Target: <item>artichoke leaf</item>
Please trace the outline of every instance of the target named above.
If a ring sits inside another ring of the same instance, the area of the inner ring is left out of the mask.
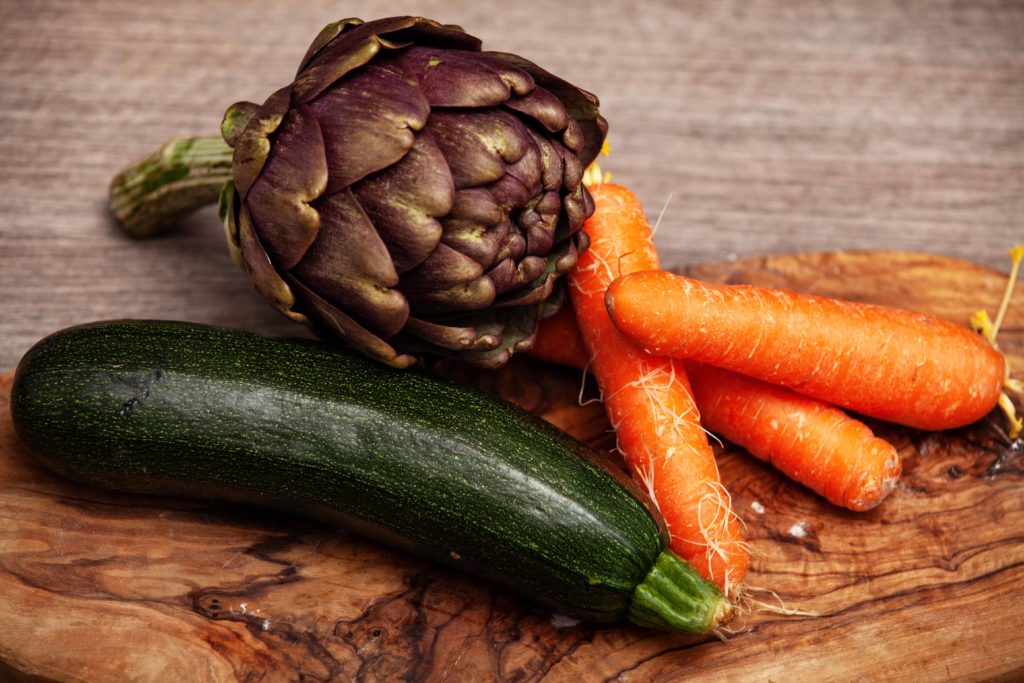
[[[515,203],[510,205],[520,207],[525,206],[536,199],[544,190],[543,185],[543,167],[541,151],[527,129],[523,126],[525,150],[522,156],[514,162],[508,164],[505,177],[511,177],[517,180],[527,192],[527,196],[518,198]]]
[[[506,164],[515,163],[525,155],[532,141],[524,125],[512,114],[498,110],[473,111],[468,113],[443,110],[434,110],[427,127],[450,166],[456,189],[483,186],[500,180],[506,174]]]
[[[569,124],[570,118],[564,106],[555,96],[543,87],[537,86],[530,92],[519,97],[514,97],[505,103],[507,107],[536,121],[550,133],[556,133],[565,129]]]
[[[317,55],[338,36],[355,27],[363,25],[365,22],[358,18],[353,17],[330,23],[325,26],[316,37],[307,50],[299,65],[296,74],[300,74]]]
[[[495,261],[509,260],[518,262],[526,253],[527,244],[525,236],[510,227],[500,246]]]
[[[429,344],[452,351],[478,351],[494,349],[500,344],[503,330],[493,316],[461,317],[450,324],[429,321],[410,317],[406,329],[408,333]]]
[[[563,155],[549,138],[545,138],[530,130],[531,135],[538,149],[542,171],[542,183],[544,191],[561,191],[564,175],[564,166]]]
[[[533,296],[537,288],[531,289],[532,284],[548,272],[546,259],[536,256],[526,256],[517,264],[511,287],[516,290],[522,290],[524,294],[528,293]],[[521,302],[528,302],[535,299],[530,298]]]
[[[513,309],[521,308],[531,304],[540,304],[550,295],[553,290],[556,279],[553,274],[542,274],[534,283],[540,282],[539,286],[532,285],[513,289],[508,295],[499,300],[496,299],[493,305],[496,309],[508,308]]]
[[[402,333],[401,340],[403,346],[416,352],[441,357],[451,357],[485,368],[496,368],[506,363],[514,353],[524,352],[532,348],[536,333],[536,325],[541,309],[537,304],[518,307],[491,309],[452,320],[451,325],[474,330],[492,345],[467,348],[458,347],[452,348],[439,344],[430,343],[427,338],[420,338]],[[496,342],[488,337],[497,337]]]
[[[490,278],[484,275],[475,279],[441,290],[406,291],[410,303],[411,315],[419,316],[481,310],[493,304],[497,294],[494,284]]]
[[[515,262],[509,257],[498,262],[487,272],[487,276],[491,279],[494,284],[497,296],[499,296],[513,287],[517,270]]]
[[[577,263],[579,253],[585,250],[589,247],[589,237],[585,232],[579,231],[579,237],[575,243],[571,241],[567,241],[568,246],[565,253],[560,256],[552,256],[551,260],[555,272],[561,274],[568,273]]]
[[[228,181],[223,187],[218,199],[218,210],[224,228],[227,247],[231,259],[235,266],[244,271],[246,270],[245,262],[241,251],[238,224],[238,214],[240,209],[233,181]]]
[[[245,127],[235,140],[233,159],[233,174],[236,190],[244,201],[249,190],[259,175],[268,157],[270,150],[269,136],[279,127],[288,111],[290,103],[290,86],[286,86],[272,94],[249,119]]]
[[[421,42],[479,53],[480,41],[454,26],[446,26],[422,17],[403,16],[386,18],[363,23],[356,19],[344,20],[341,26],[328,25],[310,47],[294,81],[296,102],[310,102],[344,76],[374,59],[382,50],[403,51],[411,44]]]
[[[416,44],[428,45],[464,51],[479,53],[482,45],[481,40],[467,33],[462,27],[452,24],[442,24],[433,20],[422,17],[413,17],[414,22],[412,26],[407,29],[394,32],[394,35],[389,34],[389,40],[399,40]]]
[[[277,272],[253,227],[247,206],[242,206],[238,216],[239,252],[255,288],[260,295],[284,315],[297,322],[308,324],[309,320],[304,314],[295,310],[296,301],[293,292]]]
[[[289,111],[277,132],[267,165],[249,190],[246,200],[254,215],[260,216],[254,225],[273,261],[283,270],[289,270],[299,262],[316,237],[320,224],[319,213],[309,204],[324,193],[327,181],[327,168],[323,140],[317,120],[308,106],[299,106]]]
[[[514,96],[528,95],[534,88],[533,79],[525,72],[496,60],[487,60],[478,53],[415,46],[402,51],[396,55],[408,72],[417,79],[419,86],[432,107],[461,108],[474,108],[495,107],[504,103]]]
[[[306,322],[310,328],[319,336],[325,339],[341,339],[364,354],[398,369],[408,368],[417,362],[416,356],[399,352],[387,342],[371,332],[340,310],[330,304],[300,282],[289,276],[289,280],[304,303],[316,313],[315,319]]]
[[[577,254],[576,248],[572,240],[564,240],[555,243],[551,252],[545,260],[544,270],[532,281],[518,287],[507,294],[497,297],[492,305],[496,309],[521,306],[527,303],[543,301],[549,297],[555,290],[555,284],[558,280],[558,276],[567,271],[559,268],[570,262],[574,266]]]
[[[225,112],[221,125],[221,134],[228,146],[234,148],[239,138],[251,119],[260,111],[260,106],[251,102],[243,101],[231,105]]]
[[[452,209],[455,189],[444,158],[430,134],[424,133],[418,135],[411,149],[401,161],[353,186],[353,191],[366,213],[372,220],[387,247],[396,270],[400,275],[424,263],[440,241],[444,230],[438,218],[445,215]]]
[[[534,195],[529,188],[517,177],[510,173],[506,173],[497,181],[487,186],[487,190],[492,194],[498,204],[511,210],[520,208],[525,206],[533,199]]]
[[[410,26],[414,23],[412,17],[395,17],[366,23],[345,25],[332,40],[320,47],[315,55],[306,62],[298,72],[293,85],[294,98],[296,102],[307,103],[317,97],[344,76],[370,62],[379,52],[382,46],[377,34],[379,29],[394,30]]]
[[[581,230],[586,219],[592,212],[592,199],[589,194],[584,185],[580,184],[577,188],[563,197],[562,201],[568,229],[568,234],[572,235]]]
[[[579,152],[579,159],[584,168],[596,159],[607,133],[608,123],[599,112],[599,103],[597,97],[591,93],[571,84],[518,55],[502,52],[486,51],[482,54],[506,63],[530,74],[538,86],[550,92],[562,102],[569,116],[579,124],[578,132],[572,133],[565,145]]]
[[[413,146],[416,131],[422,130],[431,109],[420,91],[411,84],[406,74],[394,64],[383,63],[379,60],[350,75],[343,83],[319,96],[310,106],[320,125],[324,140],[329,176],[327,192],[332,193],[349,186],[375,172],[393,165],[404,157]]]
[[[455,192],[455,197],[451,212],[441,221],[444,230],[441,240],[446,245],[463,253],[477,261],[483,268],[488,268],[494,263],[499,249],[511,226],[504,213],[489,191],[483,188],[472,188]]]
[[[320,228],[315,241],[291,273],[308,288],[330,304],[345,311],[362,325],[383,338],[388,338],[400,330],[408,318],[409,308],[406,298],[396,289],[399,279],[385,246],[370,220],[362,210],[349,189],[323,198],[316,206],[320,216]]]
[[[528,207],[521,212],[517,223],[527,234],[527,255],[543,257],[550,253],[555,238],[555,234],[562,208],[562,200],[557,192],[545,192],[532,207]]]
[[[433,290],[437,291],[455,287],[484,276],[484,269],[478,262],[467,255],[443,243],[439,243],[427,259],[414,269],[403,274],[401,278],[401,289],[410,294]]]

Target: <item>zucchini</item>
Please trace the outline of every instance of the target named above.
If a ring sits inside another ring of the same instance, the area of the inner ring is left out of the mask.
[[[272,339],[248,333],[170,321],[113,321],[78,326],[51,335],[34,346],[18,364],[10,405],[17,433],[41,463],[67,478],[102,488],[146,494],[179,495],[269,507],[326,521],[489,579],[561,613],[601,623],[628,618],[638,623],[689,632],[705,632],[715,627],[731,608],[719,590],[667,549],[663,522],[626,478],[599,464],[588,448],[551,425],[503,401],[424,373],[394,370],[342,350],[310,341]]]

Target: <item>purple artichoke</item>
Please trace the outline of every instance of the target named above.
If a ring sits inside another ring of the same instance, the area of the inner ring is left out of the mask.
[[[293,82],[270,96],[261,106],[243,102],[230,107],[221,126],[226,148],[208,139],[170,141],[160,153],[120,174],[111,187],[114,212],[131,232],[146,233],[213,196],[212,188],[223,186],[221,206],[233,259],[249,273],[259,293],[290,318],[308,324],[320,337],[341,339],[369,356],[402,368],[425,356],[452,356],[489,367],[502,364],[515,352],[530,348],[539,318],[557,309],[563,295],[555,280],[570,269],[588,242],[581,228],[594,206],[581,178],[603,143],[606,129],[596,98],[515,55],[481,51],[480,41],[458,28],[415,17],[396,17],[364,23],[355,18],[327,25],[310,46]]]

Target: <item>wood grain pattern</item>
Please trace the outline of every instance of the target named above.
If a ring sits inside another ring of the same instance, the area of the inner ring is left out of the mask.
[[[1024,674],[1024,615],[1014,607],[1024,601],[1024,457],[1020,443],[1008,444],[995,417],[956,432],[926,433],[873,423],[899,449],[905,463],[902,484],[880,508],[861,515],[834,508],[733,447],[718,448],[723,478],[746,525],[754,555],[749,584],[768,603],[773,590],[788,607],[815,612],[817,617],[751,612],[736,622],[729,642],[649,631],[627,625],[601,627],[564,620],[472,578],[321,525],[257,510],[105,493],[59,480],[30,461],[12,433],[7,403],[11,374],[0,380],[0,646],[0,658],[11,671],[57,680],[224,680],[629,681],[673,680],[684,674],[696,680],[1019,680]],[[994,307],[1005,281],[1001,275],[963,261],[887,252],[824,254],[718,263],[687,269],[686,273],[714,281],[750,282],[910,307],[961,321],[980,306]],[[518,402],[599,448],[613,446],[600,404],[578,405],[579,372],[520,359],[500,372],[484,373],[451,365],[446,373]],[[1013,368],[1024,368],[1024,305],[1018,299],[1008,316],[1001,343]]]
[[[122,317],[172,317],[281,334],[295,329],[257,299],[246,277],[230,264],[213,210],[196,215],[174,236],[142,243],[119,235],[105,210],[106,183],[120,167],[177,134],[213,134],[227,105],[241,99],[260,100],[292,78],[296,64],[321,26],[348,14],[368,18],[399,13],[417,13],[462,25],[494,49],[518,52],[599,94],[611,125],[612,157],[606,164],[657,215],[668,202],[656,238],[665,263],[687,263],[792,251],[896,248],[957,256],[1004,270],[1006,248],[1024,238],[1024,3],[1020,0],[823,0],[656,0],[639,5],[605,0],[539,0],[523,4],[458,0],[306,0],[300,7],[272,0],[93,0],[0,0],[0,367],[12,367],[33,341],[56,329],[89,320]]]

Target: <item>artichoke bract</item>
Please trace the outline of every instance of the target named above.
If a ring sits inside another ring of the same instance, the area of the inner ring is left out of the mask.
[[[493,367],[531,346],[538,319],[556,310],[564,296],[558,277],[569,270],[589,241],[581,228],[594,206],[581,178],[603,144],[607,128],[595,97],[514,54],[481,51],[481,42],[461,29],[418,17],[396,17],[367,22],[352,18],[330,24],[312,41],[293,82],[274,93],[261,105],[245,102],[230,106],[223,120],[221,138],[173,139],[157,153],[121,172],[111,185],[111,207],[126,230],[138,235],[154,234],[182,214],[218,197],[233,260],[249,273],[258,292],[284,314],[307,325],[324,338],[340,339],[366,354],[396,367],[407,367],[423,357],[450,356]]]

